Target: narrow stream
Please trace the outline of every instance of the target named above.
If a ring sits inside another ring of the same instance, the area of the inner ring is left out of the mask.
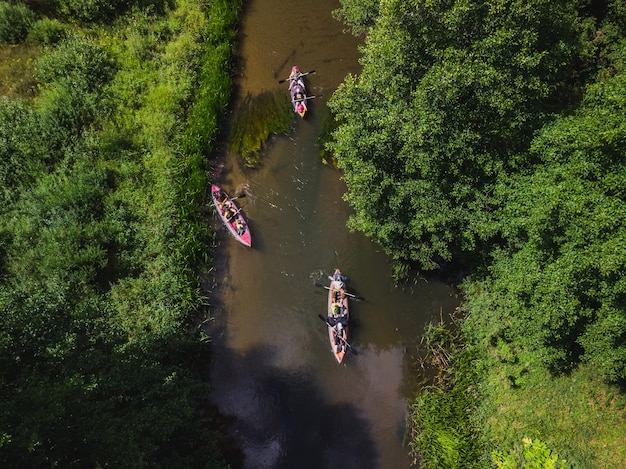
[[[340,173],[321,164],[317,144],[325,102],[348,73],[358,74],[358,39],[342,32],[343,26],[331,17],[331,11],[340,7],[338,0],[319,0],[315,2],[286,2],[282,0],[249,0],[240,30],[241,75],[236,86],[240,96],[283,87],[277,80],[287,77],[294,63],[304,71],[317,70],[306,78],[309,92],[316,95],[304,120],[297,118],[288,136],[273,137],[261,168],[247,171],[237,156],[225,154],[214,180],[233,195],[245,189],[248,197],[239,200],[252,231],[252,249],[239,244],[214,220],[218,234],[216,284],[211,300],[214,318],[207,331],[213,337],[212,399],[222,413],[236,417],[231,430],[245,453],[245,468],[402,469],[411,466],[403,440],[405,428],[408,354],[415,350],[427,323],[451,312],[459,303],[454,288],[436,281],[419,279],[409,288],[394,288],[390,260],[377,246],[359,233],[350,233],[346,227],[349,209],[342,197],[346,190]],[[351,302],[351,325],[349,341],[358,354],[349,354],[340,366],[331,355],[326,326],[317,315],[326,313],[327,277],[338,266],[348,278],[348,291],[364,299]]]

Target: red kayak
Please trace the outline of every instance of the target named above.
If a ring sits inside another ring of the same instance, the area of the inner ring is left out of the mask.
[[[341,363],[344,358],[349,345],[347,341],[348,332],[349,312],[348,297],[345,290],[344,278],[339,269],[336,269],[333,276],[330,279],[330,283],[328,299],[328,312],[327,321],[329,338],[332,352],[338,362]]]
[[[237,208],[233,198],[230,198],[227,193],[216,184],[212,184],[211,192],[213,203],[218,214],[230,232],[238,241],[246,246],[251,247],[251,234],[247,223],[241,212],[241,208]]]

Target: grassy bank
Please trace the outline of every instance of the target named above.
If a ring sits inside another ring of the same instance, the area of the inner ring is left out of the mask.
[[[428,346],[424,360],[434,369],[436,378],[416,395],[411,405],[408,419],[409,435],[408,445],[415,463],[425,468],[591,468],[622,468],[626,459],[624,444],[624,430],[626,426],[626,399],[621,389],[601,381],[592,367],[581,367],[571,374],[556,377],[539,364],[539,357],[531,352],[516,352],[501,344],[494,346],[482,343],[474,328],[471,313],[469,319],[459,321],[456,325],[466,328],[465,332],[454,332],[442,324],[427,330]]]
[[[24,84],[2,89],[6,97],[0,104],[1,121],[0,178],[3,187],[0,229],[0,361],[2,366],[0,459],[5,467],[100,466],[131,467],[225,467],[218,435],[203,410],[207,407],[206,368],[210,353],[208,341],[195,326],[198,316],[209,315],[199,279],[208,264],[212,235],[200,218],[206,202],[207,166],[231,92],[230,67],[240,2],[224,1],[197,2],[184,0],[170,4],[158,2],[112,6],[96,2],[39,3],[39,10],[8,12],[21,19],[11,23],[11,35],[1,28],[5,60],[0,65],[0,73],[7,78],[19,68]]]

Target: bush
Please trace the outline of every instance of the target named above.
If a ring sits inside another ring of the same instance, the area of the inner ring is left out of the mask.
[[[42,93],[38,113],[42,134],[47,142],[48,160],[55,161],[62,156],[63,149],[70,146],[93,124],[108,117],[110,112],[109,101],[94,93],[89,93],[73,85],[69,80],[60,83],[55,87]]]
[[[0,203],[3,209],[7,208],[9,202],[15,199],[21,187],[33,181],[41,173],[43,159],[41,142],[39,138],[40,133],[37,121],[32,111],[19,102],[11,101],[7,99],[0,99]]]
[[[545,443],[539,440],[533,440],[529,438],[523,438],[523,448],[510,451],[507,455],[498,451],[494,451],[492,456],[498,469],[513,469],[521,467],[530,468],[537,468],[554,469],[567,467],[567,461],[561,459],[549,449]]]
[[[59,7],[60,12],[70,19],[88,22],[106,21],[114,17],[117,6],[121,7],[121,1],[91,0],[60,0]]]
[[[69,19],[87,22],[106,22],[114,18],[123,14],[135,6],[141,9],[157,13],[163,13],[167,4],[167,0],[110,0],[61,0],[59,3],[59,11]]]
[[[112,79],[116,70],[115,62],[106,49],[99,45],[88,40],[73,36],[64,41],[54,50],[42,57],[38,62],[36,68],[36,78],[44,83],[51,83],[61,81],[71,82],[73,85],[90,92],[97,91]]]
[[[17,44],[26,39],[29,30],[36,20],[36,14],[22,3],[14,4],[6,2],[0,2],[0,43]]]
[[[68,28],[67,26],[57,20],[46,18],[44,18],[35,22],[28,34],[27,42],[36,43],[44,45],[50,45],[58,43],[67,36]]]

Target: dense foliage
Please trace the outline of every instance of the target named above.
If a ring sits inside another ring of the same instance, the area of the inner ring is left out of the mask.
[[[621,395],[626,382],[626,191],[626,135],[625,106],[626,9],[620,0],[601,4],[576,1],[458,1],[389,0],[380,3],[377,13],[368,1],[343,0],[341,14],[349,25],[368,28],[360,77],[349,77],[329,102],[338,124],[328,148],[333,151],[348,183],[346,198],[355,211],[348,225],[365,233],[384,246],[403,272],[403,265],[416,264],[426,270],[452,264],[465,266],[465,332],[470,347],[475,347],[486,374],[477,378],[481,403],[474,413],[491,445],[504,445],[497,454],[501,464],[507,464],[509,449],[530,437],[532,451],[542,452],[543,442],[557,446],[557,454],[578,467],[619,467],[626,456],[609,428],[599,428],[583,410],[581,438],[561,438],[576,425],[548,405],[546,418],[539,420],[522,400],[555,399],[550,393],[570,385],[571,395]],[[623,397],[616,397],[602,418],[623,426]],[[593,433],[614,451],[610,456],[591,442]],[[511,422],[514,418],[529,423],[524,432]],[[503,396],[520,407],[509,410]],[[508,434],[494,429],[496,421]]]
[[[500,9],[487,2],[410,2],[398,0],[382,3],[377,25],[368,36],[361,77],[347,80],[330,104],[342,124],[335,133],[334,149],[349,186],[349,200],[356,210],[351,226],[373,236],[399,260],[410,260],[430,269],[461,254],[479,252],[493,242],[497,223],[492,214],[494,188],[500,178],[528,167],[534,162],[526,152],[535,132],[557,111],[571,105],[573,83],[567,79],[582,44],[576,33],[576,6],[574,2],[553,2],[545,0],[524,2]]]
[[[67,1],[40,5],[26,16],[28,29],[13,38],[49,45],[32,67],[39,91],[34,100],[2,98],[0,104],[0,462],[3,467],[224,467],[215,432],[201,411],[207,407],[206,364],[210,358],[206,339],[194,324],[198,317],[207,313],[196,267],[206,265],[211,236],[201,218],[207,183],[205,161],[219,129],[217,122],[228,101],[230,89],[229,66],[234,44],[234,27],[241,2],[184,0],[175,3],[123,2],[127,10],[110,11],[112,3]]]

